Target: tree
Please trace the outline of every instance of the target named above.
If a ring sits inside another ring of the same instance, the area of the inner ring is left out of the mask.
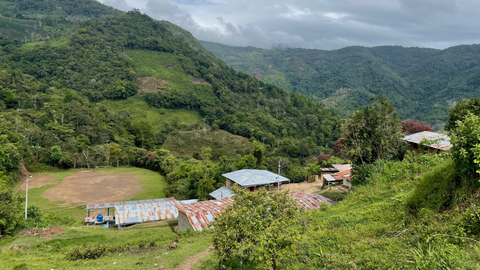
[[[257,162],[257,161],[256,157],[251,154],[248,154],[241,158],[241,161],[237,163],[235,163],[235,167],[236,167],[239,169],[252,169],[256,168]]]
[[[53,146],[50,151],[50,163],[55,166],[58,166],[63,154],[63,153],[60,147],[58,146]]]
[[[457,126],[458,121],[462,121],[470,113],[476,115],[480,115],[480,97],[470,99],[463,99],[459,101],[449,110],[447,122],[445,128],[445,130],[449,131],[453,131]]]
[[[14,195],[11,190],[6,189],[4,190],[0,190],[0,235],[13,235],[22,227],[23,223],[23,215],[22,217],[23,209],[23,199],[20,197]]]
[[[86,164],[87,162],[87,166],[89,169],[90,162],[89,164],[90,148],[90,141],[88,137],[82,134],[81,134],[77,136],[76,141],[77,139],[78,150],[81,151],[85,159]]]
[[[146,120],[142,119],[138,121],[137,121],[132,124],[132,128],[131,132],[135,137],[135,144],[139,147],[143,148],[147,147],[148,148],[154,140],[155,138],[155,134],[153,130],[153,128],[150,122]]]
[[[477,172],[480,172],[480,166],[478,165],[480,162],[480,116],[469,113],[464,116],[462,121],[458,120],[455,125],[455,129],[451,132],[452,154],[456,166],[456,170],[459,175],[472,179],[478,179],[478,175]]]
[[[402,121],[402,131],[408,135],[418,133],[423,131],[427,131],[434,132],[434,131],[433,127],[425,124],[425,122],[421,122],[417,120],[411,121],[412,120],[408,120],[406,121]]]
[[[259,142],[255,140],[253,142],[253,147],[252,154],[256,159],[256,168],[259,169],[262,165],[264,157],[265,147],[264,145]]]
[[[299,238],[299,231],[291,227],[299,222],[300,209],[295,200],[288,196],[288,191],[278,191],[269,192],[262,190],[258,192],[248,192],[235,186],[233,189],[236,193],[233,204],[226,207],[225,212],[218,216],[214,224],[214,238],[215,256],[219,259],[220,263],[230,267],[242,265],[245,269],[278,269],[278,262],[287,259],[295,248],[295,243]]]
[[[205,173],[204,178],[200,180],[198,188],[198,198],[201,200],[208,200],[209,198],[209,194],[215,190],[214,183],[208,174],[209,173]]]
[[[373,104],[359,109],[350,116],[343,128],[345,136],[342,146],[342,154],[351,160],[356,164],[370,164],[379,159],[390,159],[398,156],[400,152],[403,143],[402,139],[404,135],[401,131],[400,127],[401,123],[398,114],[393,106],[385,96],[381,95],[377,98],[372,98]]]

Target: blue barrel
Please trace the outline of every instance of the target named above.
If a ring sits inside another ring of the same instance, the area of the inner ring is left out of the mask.
[[[103,222],[103,216],[104,215],[101,214],[97,215],[97,222]]]

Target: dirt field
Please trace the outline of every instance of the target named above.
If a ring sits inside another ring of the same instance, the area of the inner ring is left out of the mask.
[[[328,186],[324,189],[323,190],[321,189],[322,185],[322,181],[317,181],[310,183],[306,182],[298,183],[286,184],[281,186],[282,189],[288,189],[291,191],[300,191],[306,193],[317,193],[317,192],[321,193],[327,190],[332,189],[338,189],[339,186]]]
[[[320,191],[323,183],[320,181],[314,181],[316,182],[307,183],[309,182],[294,183],[281,185],[282,190],[283,189],[288,189],[291,191],[300,191],[306,193],[314,193]]]
[[[142,186],[138,184],[140,179],[138,176],[126,174],[106,174],[93,171],[81,171],[69,176],[67,176],[63,182],[56,186],[48,189],[43,194],[44,197],[52,201],[64,201],[68,204],[106,202],[111,202],[125,200],[126,198],[130,198],[142,190]]]
[[[57,227],[55,226],[53,227],[48,227],[43,229],[39,228],[36,228],[22,231],[19,235],[20,236],[33,236],[40,235],[40,237],[44,238],[51,237],[54,235],[62,234],[61,233],[65,230],[61,227]]]
[[[51,184],[55,184],[57,181],[57,179],[52,176],[48,174],[42,174],[36,175],[38,174],[33,174],[33,176],[29,181],[29,190],[35,188],[39,188],[46,185]],[[26,187],[26,183],[27,182],[23,181],[20,187],[21,189],[25,191]]]

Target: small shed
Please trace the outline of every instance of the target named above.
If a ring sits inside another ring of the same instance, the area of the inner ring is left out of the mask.
[[[244,169],[228,173],[222,174],[226,179],[226,187],[230,188],[236,183],[239,187],[244,188],[248,188],[248,190],[252,192],[256,191],[260,188],[267,188],[267,189],[271,186],[277,186],[278,183],[289,182],[289,179],[277,174],[271,172],[266,170]]]

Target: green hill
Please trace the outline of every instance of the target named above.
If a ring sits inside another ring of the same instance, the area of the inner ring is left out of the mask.
[[[202,45],[224,60],[229,66],[269,83],[275,84],[295,93],[302,93],[326,104],[333,105],[346,115],[354,109],[354,104],[365,105],[370,97],[383,93],[391,100],[404,119],[420,119],[441,128],[445,121],[449,107],[461,98],[470,98],[480,95],[480,90],[477,78],[479,73],[480,45],[467,45],[453,47],[443,50],[420,48],[406,48],[398,46],[384,46],[369,48],[358,46],[329,51],[308,49],[262,49],[251,47],[233,47],[215,43],[201,41]]]
[[[220,130],[216,131],[206,130],[197,130],[193,131],[176,132],[169,134],[162,147],[178,155],[191,157],[200,156],[202,152],[202,147],[210,147],[212,150],[212,154],[213,158],[217,158],[221,156],[234,156],[238,153],[244,154],[245,150],[252,149],[252,143],[247,139],[243,137],[234,135],[228,132]]]

